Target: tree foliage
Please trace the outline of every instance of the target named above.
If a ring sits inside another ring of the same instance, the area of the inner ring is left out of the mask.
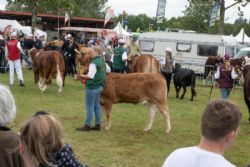
[[[122,23],[122,19],[123,20],[127,19],[128,23],[128,29],[129,29],[133,32],[138,31],[136,30],[140,29],[140,31],[149,31],[150,27],[153,22],[153,19],[144,14],[134,15],[126,15],[128,14],[122,15],[122,14],[120,15],[116,18],[115,19],[120,22]]]
[[[80,16],[89,17],[98,18],[102,17],[103,18],[105,14],[105,12],[109,7],[106,6],[106,4],[108,0],[74,0],[76,5],[76,8],[75,15]]]
[[[93,17],[95,18],[102,17],[104,16],[104,11],[108,8],[104,5],[107,3],[107,0],[8,0],[8,3],[6,7],[7,10],[15,11],[19,11],[32,12],[33,9],[36,13],[42,13],[59,14],[63,15],[66,11],[70,13],[71,16]]]
[[[225,11],[231,7],[237,5],[237,4],[241,4],[242,6],[243,7],[247,5],[250,1],[250,0],[233,0],[236,1],[232,4],[228,6],[225,6],[225,0],[220,0],[220,14],[219,23],[220,23],[219,27],[221,35],[222,34],[224,34],[224,25],[225,25],[224,21],[225,15]],[[191,3],[190,4],[196,3],[205,4],[209,2],[213,3],[217,1],[218,0],[209,0],[211,1],[205,0],[187,0]],[[239,9],[240,11],[240,8]]]
[[[210,15],[210,11],[212,4],[211,2],[207,1],[206,3],[194,2],[189,5],[184,12],[184,23],[183,23],[187,30],[188,29],[193,30],[199,32],[207,32],[208,30],[209,19]]]

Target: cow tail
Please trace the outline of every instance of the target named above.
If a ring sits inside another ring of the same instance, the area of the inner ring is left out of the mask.
[[[56,81],[59,87],[61,87],[63,84],[63,80],[60,72],[59,65],[57,65],[57,72]]]
[[[195,81],[196,77],[194,72],[192,75],[191,84],[191,90],[193,95],[196,96],[195,85]]]

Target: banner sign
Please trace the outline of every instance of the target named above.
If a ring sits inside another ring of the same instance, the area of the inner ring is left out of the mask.
[[[218,12],[220,8],[220,4],[221,6],[220,1],[221,0],[217,0],[213,6],[211,10],[211,12],[209,22],[209,27],[216,25],[215,24],[215,22],[217,18]]]
[[[104,28],[106,24],[114,15],[114,10],[112,9],[108,9],[106,12],[104,24]]]
[[[164,17],[165,19],[165,14],[166,0],[158,0],[158,4],[156,18],[156,23],[163,23]]]

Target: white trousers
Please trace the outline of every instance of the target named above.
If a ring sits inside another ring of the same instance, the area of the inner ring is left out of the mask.
[[[9,65],[9,73],[10,81],[10,85],[13,85],[14,83],[14,69],[16,69],[16,73],[17,73],[18,80],[20,80],[24,81],[23,78],[22,72],[21,63],[20,59],[14,61],[10,60],[8,61]]]

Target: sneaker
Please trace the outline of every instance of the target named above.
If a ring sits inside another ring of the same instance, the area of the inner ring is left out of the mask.
[[[84,127],[76,128],[77,131],[90,131],[90,129],[91,131],[90,126],[86,125]]]
[[[96,124],[95,126],[90,128],[92,130],[97,131],[101,131],[101,127],[100,124]]]
[[[21,79],[19,85],[24,87],[25,85],[23,81]]]

